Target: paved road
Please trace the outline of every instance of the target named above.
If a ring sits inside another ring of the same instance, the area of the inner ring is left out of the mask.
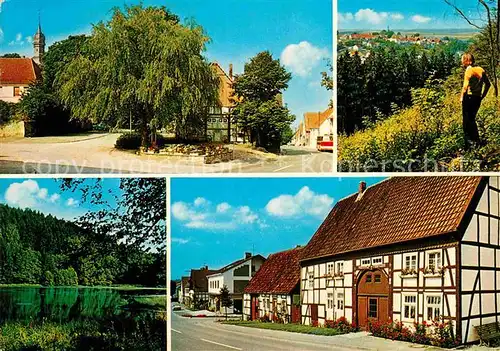
[[[364,332],[335,336],[320,336],[235,326],[218,324],[210,318],[184,318],[172,312],[172,351],[229,351],[233,350],[248,351],[305,351],[319,351],[326,350],[335,351],[340,350],[379,351],[385,350],[414,351],[425,346],[396,341],[392,341],[373,337]],[[428,350],[444,350],[434,347],[429,347]]]
[[[291,147],[284,147],[284,155],[270,160],[254,162],[235,161],[210,165],[204,165],[197,161],[184,158],[169,158],[160,156],[144,155],[137,155],[131,152],[117,151],[113,146],[119,134],[106,134],[16,139],[8,140],[0,140],[0,174],[16,174],[31,173],[48,174],[61,173],[65,174],[82,173],[148,173],[152,174],[224,173],[304,172],[329,173],[333,171],[333,155],[329,153],[321,153],[303,148]]]

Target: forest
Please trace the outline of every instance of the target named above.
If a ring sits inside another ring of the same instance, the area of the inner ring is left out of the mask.
[[[428,79],[446,79],[458,66],[460,53],[467,49],[468,43],[464,41],[453,40],[445,44],[440,44],[430,48],[425,48],[418,45],[400,45],[390,42],[385,42],[371,49],[368,56],[363,58],[357,53],[351,55],[350,51],[345,51],[338,56],[338,94],[337,98],[338,108],[338,127],[339,133],[350,135],[356,131],[365,129],[375,122],[392,114],[396,108],[406,107],[412,105],[412,89],[424,87]]]
[[[0,204],[0,284],[40,284],[46,286],[72,286],[79,285],[92,286],[118,284],[124,284],[150,286],[165,286],[165,264],[164,253],[160,252],[153,253],[142,250],[136,246],[118,242],[108,235],[81,228],[77,224],[63,220],[28,209],[21,210]]]
[[[343,54],[339,59],[338,105],[339,113],[338,169],[342,171],[395,172],[420,171],[500,171],[500,106],[498,102],[498,69],[500,52],[497,29],[500,19],[490,17],[478,33],[462,48],[458,45],[440,45],[416,55],[419,49],[411,46],[377,48],[362,64],[360,57]],[[459,62],[462,52],[472,53],[476,58],[476,63],[485,69],[492,84],[489,94],[483,99],[476,120],[481,141],[471,148],[465,147],[460,96],[465,69]],[[354,72],[360,72],[358,78]]]

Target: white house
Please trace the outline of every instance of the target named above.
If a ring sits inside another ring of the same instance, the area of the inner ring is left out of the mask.
[[[302,322],[306,324],[324,324],[326,320],[343,316],[362,327],[366,327],[369,320],[386,321],[402,321],[412,329],[413,323],[434,320],[451,321],[456,335],[466,344],[478,340],[474,326],[500,321],[500,272],[499,213],[500,182],[498,177],[398,177],[388,179],[368,188],[362,183],[358,192],[338,202],[324,221],[303,251],[301,263]]]
[[[30,84],[31,84],[42,78],[40,67],[41,59],[45,51],[45,37],[39,24],[38,30],[33,39],[34,51],[34,58],[0,58],[0,100],[12,103],[18,103]]]
[[[244,297],[243,316],[245,320],[257,320],[260,318],[265,318],[272,321],[280,321],[284,323],[300,323],[300,267],[299,262],[301,251],[301,246],[293,249],[271,254],[248,284],[244,291]]]
[[[238,260],[222,268],[215,273],[207,276],[208,282],[209,306],[215,308],[217,312],[225,310],[220,305],[220,291],[223,286],[227,287],[233,302],[232,313],[242,313],[243,307],[243,296],[244,290],[250,280],[260,268],[266,259],[260,255],[253,256],[251,253],[246,252],[243,259]],[[231,308],[227,310],[231,312]]]
[[[329,108],[322,112],[306,112],[304,115],[304,123],[299,125],[299,135],[296,139],[299,143],[299,144],[307,147],[316,149],[320,141],[329,141],[333,140],[333,134],[334,130],[333,126],[334,120],[334,112],[333,108]]]

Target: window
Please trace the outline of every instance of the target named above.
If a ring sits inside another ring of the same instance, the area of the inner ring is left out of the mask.
[[[336,271],[337,274],[343,274],[344,263],[342,262],[337,262]]]
[[[329,309],[333,309],[334,307],[334,297],[333,293],[328,293],[327,296],[327,308]]]
[[[429,263],[428,266],[431,270],[436,270],[440,268],[441,266],[441,253],[439,252],[431,252],[430,254],[429,252],[428,259]]]
[[[426,299],[426,311],[427,315],[426,320],[431,321],[439,318],[441,314],[440,312],[441,304],[441,296],[427,296]]]
[[[376,283],[380,283],[381,281],[381,275],[379,274],[375,274],[374,277],[374,282]]]
[[[21,92],[20,87],[14,87],[14,96],[21,96]]]
[[[314,288],[314,274],[313,272],[309,272],[308,275],[308,287],[310,288]]]
[[[370,298],[369,301],[369,306],[368,317],[373,318],[377,318],[378,313],[377,303],[377,299],[375,298]]]
[[[375,265],[379,265],[383,263],[383,261],[382,257],[376,257],[372,259],[372,264]]]
[[[406,295],[404,296],[403,307],[403,318],[407,320],[414,320],[416,316],[416,295]]]
[[[270,310],[270,305],[271,307],[270,300],[271,299],[267,299],[266,303],[267,307],[267,310]]]
[[[328,263],[327,266],[327,275],[331,277],[332,275],[333,277],[334,269],[334,264],[332,263]]]
[[[343,310],[344,308],[344,293],[337,293],[337,309],[339,310]]]
[[[361,265],[364,266],[369,266],[371,261],[368,257],[367,259],[362,259],[361,261]]]
[[[405,257],[405,263],[404,267],[405,269],[409,269],[416,270],[417,266],[417,256],[416,254],[412,254]]]
[[[372,281],[372,275],[370,274],[369,273],[366,277],[366,283],[371,283]]]

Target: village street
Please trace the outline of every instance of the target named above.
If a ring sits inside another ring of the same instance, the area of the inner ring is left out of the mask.
[[[268,351],[281,350],[293,351],[348,350],[398,350],[403,351],[424,348],[424,346],[372,337],[364,332],[335,336],[321,336],[236,326],[219,324],[215,322],[213,318],[190,318],[182,317],[174,312],[172,316],[172,350],[179,351],[225,351],[232,350],[259,351],[264,350]],[[425,347],[426,350],[442,350],[435,347]]]
[[[287,146],[283,147],[283,156],[267,159],[235,160],[231,162],[208,165],[185,158],[179,158],[149,155],[137,155],[131,152],[121,151],[114,149],[114,144],[119,134],[101,133],[71,136],[9,139],[0,140],[0,172],[4,174],[50,174],[59,173],[63,174],[78,173],[170,173],[174,174],[185,173],[222,173],[301,172],[308,172],[328,173],[333,171],[333,158],[332,153],[320,153],[314,150],[298,147]]]

